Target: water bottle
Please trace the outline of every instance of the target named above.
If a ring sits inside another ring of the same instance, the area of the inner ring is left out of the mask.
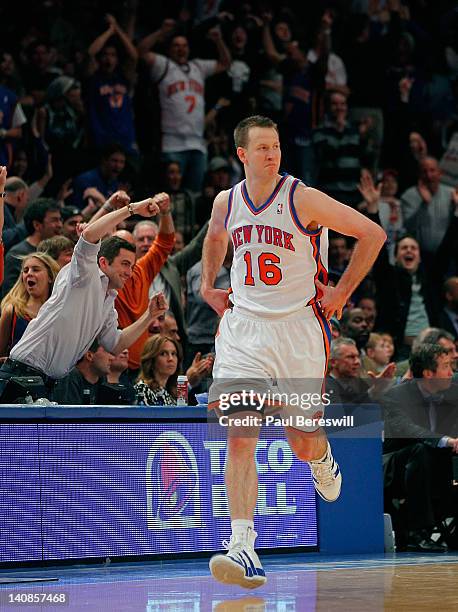
[[[389,553],[396,552],[395,534],[392,527],[392,523],[391,516],[385,512],[384,517],[384,551]]]
[[[177,406],[188,406],[188,379],[186,375],[180,375],[177,379]]]

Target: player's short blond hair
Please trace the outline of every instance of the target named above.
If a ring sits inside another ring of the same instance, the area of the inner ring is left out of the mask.
[[[235,146],[237,147],[247,148],[249,137],[249,132],[250,128],[258,127],[265,128],[270,128],[274,129],[279,133],[277,124],[271,119],[267,117],[259,115],[255,115],[246,118],[239,122],[234,131],[234,138]]]

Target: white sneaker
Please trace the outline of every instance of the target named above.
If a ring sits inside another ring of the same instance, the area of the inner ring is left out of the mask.
[[[317,492],[325,501],[331,502],[335,501],[339,497],[341,489],[342,477],[339,466],[332,456],[331,448],[328,441],[327,452],[325,458],[320,461],[314,461],[308,462],[311,468],[314,485]]]
[[[209,566],[212,576],[218,581],[225,584],[236,584],[245,588],[253,589],[261,586],[266,583],[266,579],[265,574],[258,556],[254,550],[254,543],[257,533],[249,528],[246,534],[236,536],[232,535],[229,542],[223,540],[223,546],[229,551],[225,554],[216,554],[210,560]]]

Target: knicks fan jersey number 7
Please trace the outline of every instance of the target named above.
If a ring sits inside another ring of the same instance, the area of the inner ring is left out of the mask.
[[[231,272],[232,302],[237,309],[261,317],[279,318],[296,313],[319,299],[316,280],[327,283],[327,254],[328,240],[326,227],[311,232],[301,225],[294,206],[294,193],[300,181],[285,173],[265,203],[256,208],[249,196],[245,180],[234,186],[229,194],[228,209],[225,224],[233,242],[234,254]]]

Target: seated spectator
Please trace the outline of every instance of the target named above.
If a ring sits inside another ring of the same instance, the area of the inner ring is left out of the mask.
[[[4,201],[4,224],[2,236],[6,251],[26,237],[27,233],[24,223],[21,223],[26,208],[29,201],[29,190],[27,185],[20,177],[10,176],[6,181],[4,190],[6,194]]]
[[[361,357],[355,342],[353,339],[341,336],[332,342],[331,349],[329,375],[326,379],[326,392],[330,394],[332,403],[338,403],[355,405],[373,402],[379,398],[393,382],[396,367],[394,363],[390,363],[380,372],[369,378],[362,378]]]
[[[186,369],[185,373],[187,377],[190,392],[193,394],[206,390],[202,387],[203,380],[211,376],[214,360],[214,355],[210,351],[203,355],[202,351],[198,351],[194,354],[190,354],[188,349],[188,356],[186,362]],[[181,342],[178,326],[175,316],[170,310],[165,315],[163,321],[158,321],[156,327],[149,332],[152,334],[159,333],[172,339],[179,343]]]
[[[362,358],[362,365],[363,369],[366,373],[370,372],[379,373],[387,366],[390,361],[390,347],[381,334],[371,333],[365,348],[365,354]]]
[[[87,171],[75,178],[73,182],[73,193],[71,197],[71,203],[81,210],[85,207],[84,194],[85,190],[90,187],[94,187],[107,199],[120,188],[120,176],[124,170],[126,161],[126,155],[123,149],[117,144],[111,144],[106,147],[102,153],[100,163],[98,167]]]
[[[407,535],[397,533],[397,540],[407,540],[407,550],[422,552],[446,552],[446,546],[432,540],[431,536],[434,526],[448,515],[452,501],[452,453],[458,453],[457,425],[457,388],[451,384],[452,376],[450,357],[446,349],[439,345],[422,345],[411,353],[410,364],[414,379],[392,389],[383,398],[385,432],[383,449],[385,504],[386,510],[393,513],[392,499],[406,499]]]
[[[231,58],[218,27],[210,30],[209,35],[217,48],[218,60],[189,59],[190,50],[187,38],[173,31],[175,24],[165,19],[160,29],[146,36],[138,45],[139,56],[145,61],[150,71],[151,79],[157,84],[161,107],[162,161],[174,160],[179,162],[183,180],[183,187],[197,193],[201,191],[206,165],[206,145],[204,140],[205,94],[205,80],[212,75],[227,70],[231,63]],[[160,42],[168,42],[168,57],[149,50]]]
[[[44,240],[39,243],[37,247],[37,252],[42,252],[50,256],[57,262],[59,269],[70,262],[73,254],[74,244],[70,239],[62,235],[63,236],[56,236]]]
[[[444,307],[439,315],[439,323],[440,327],[451,333],[456,341],[458,338],[458,277],[454,276],[445,281],[443,288],[445,303]]]
[[[135,387],[137,404],[155,406],[161,405],[170,406],[176,405],[176,384],[181,358],[181,348],[178,342],[165,336],[156,335],[149,338],[146,342],[140,358],[140,373]]]
[[[377,315],[377,311],[375,299],[371,297],[363,297],[359,299],[359,300],[355,306],[363,311],[369,333],[373,331],[374,326]]]
[[[357,347],[360,351],[365,348],[366,345],[369,338],[369,332],[365,314],[362,308],[351,308],[353,309],[346,308],[344,311],[340,322],[342,335],[355,341]]]
[[[7,357],[10,351],[21,338],[30,321],[35,318],[44,302],[50,297],[56,277],[60,269],[56,261],[46,254],[37,252],[33,255],[23,259],[20,276],[10,291],[6,294],[1,303],[0,334],[0,357]]]
[[[81,405],[81,406],[99,404],[98,398],[101,385],[110,371],[110,365],[113,359],[113,355],[105,350],[96,339],[68,375],[59,380],[54,389],[53,399],[60,404]]]
[[[79,209],[75,207],[67,206],[61,207],[61,213],[63,224],[62,232],[64,236],[69,238],[75,245],[79,238],[77,230],[77,225],[83,222],[83,217]]]
[[[100,404],[134,405],[136,396],[134,387],[128,375],[128,370],[129,350],[125,349],[118,356],[114,356],[110,364],[110,369],[105,381],[100,386],[98,398]]]
[[[5,259],[5,278],[2,287],[3,297],[10,290],[17,280],[21,269],[21,256],[30,254],[36,251],[38,244],[43,240],[62,233],[62,223],[60,210],[55,200],[43,198],[40,198],[31,203],[26,210],[24,216],[24,223],[27,233],[27,237],[10,249]]]
[[[128,155],[138,155],[138,150],[136,142],[132,97],[134,92],[133,88],[136,76],[137,52],[126,32],[122,29],[112,15],[106,15],[108,28],[91,43],[88,50],[90,60],[88,70],[90,77],[87,83],[87,104],[89,119],[90,133],[95,147],[99,149],[107,146],[113,142],[119,143]],[[120,62],[117,42],[120,43],[126,56],[124,61]]]
[[[426,157],[420,163],[419,178],[418,183],[405,191],[401,197],[401,207],[406,229],[418,242],[420,247],[422,258],[431,261],[434,254],[438,249],[443,239],[449,225],[451,217],[458,203],[458,192],[452,188],[440,183],[441,173],[437,160],[431,157]]]

